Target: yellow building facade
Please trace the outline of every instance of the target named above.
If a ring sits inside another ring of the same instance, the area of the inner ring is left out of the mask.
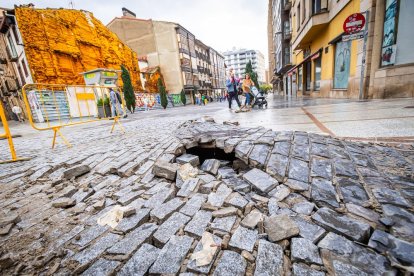
[[[344,35],[343,24],[347,17],[369,7],[369,5],[364,6],[365,0],[360,1],[352,0],[331,1],[325,0],[292,0],[291,16],[292,36],[291,42],[292,60],[293,66],[285,76],[285,90],[287,94],[300,96],[305,95],[316,97],[345,98],[359,98],[360,75],[363,39],[343,42],[341,37]]]

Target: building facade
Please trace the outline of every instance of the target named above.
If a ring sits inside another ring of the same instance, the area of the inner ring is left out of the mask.
[[[220,66],[220,61],[216,54],[213,62],[211,53],[216,51],[199,40],[196,39],[195,35],[179,24],[172,22],[138,19],[132,12],[126,13],[124,11],[124,16],[115,18],[106,26],[120,37],[119,38],[134,50],[147,57],[148,63],[150,67],[159,66],[163,76],[167,91],[171,93],[179,93],[183,88],[188,96],[193,97],[194,91],[199,90],[210,94],[214,91],[224,92],[225,87],[223,82],[213,83],[214,78],[220,79],[225,73],[224,66]],[[217,70],[211,70],[214,65]]]
[[[284,84],[284,94],[295,96],[307,95],[313,97],[348,98],[359,98],[364,99],[398,97],[413,97],[414,53],[408,49],[413,42],[413,36],[408,33],[414,22],[414,18],[409,16],[414,10],[414,2],[407,0],[343,0],[339,1],[317,0],[291,0],[290,23],[292,27],[292,35],[290,39],[292,66],[283,76]],[[364,39],[346,40],[343,28],[344,21],[354,13],[362,13],[366,19],[366,43],[364,48]],[[275,55],[276,65],[279,59],[283,64],[283,59]]]
[[[228,68],[233,68],[235,74],[239,77],[244,77],[246,65],[251,60],[253,69],[257,74],[259,83],[265,83],[266,78],[265,77],[265,66],[264,55],[260,51],[254,50],[238,49],[238,50],[234,48],[233,50],[224,52],[223,54],[225,58],[225,62]]]
[[[225,76],[226,68],[225,61],[224,56],[223,56],[218,52],[212,48],[209,48],[209,52],[211,67],[212,77],[211,77],[213,89],[213,95],[216,97],[224,96],[226,75]]]

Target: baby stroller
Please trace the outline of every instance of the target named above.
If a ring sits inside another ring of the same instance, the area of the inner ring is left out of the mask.
[[[265,106],[266,108],[268,107],[268,103],[265,96],[260,92],[259,91],[256,87],[252,87],[251,92],[250,94],[253,96],[252,103],[252,108],[254,108],[254,106],[259,106],[257,107],[261,108]]]

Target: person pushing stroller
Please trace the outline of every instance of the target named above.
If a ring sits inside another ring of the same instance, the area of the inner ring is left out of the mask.
[[[244,106],[241,107],[245,109],[246,109],[249,111],[251,108],[251,100],[253,96],[251,94],[251,90],[255,85],[250,76],[247,72],[245,75],[245,77],[242,82],[242,90],[245,97],[246,98]]]

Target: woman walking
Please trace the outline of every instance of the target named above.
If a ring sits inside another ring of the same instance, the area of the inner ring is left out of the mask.
[[[250,104],[251,100],[251,88],[255,86],[254,82],[251,79],[249,74],[247,72],[242,82],[242,86],[243,94],[244,94],[246,98],[244,107],[248,108],[249,109],[251,108]]]
[[[237,93],[237,89],[239,84],[239,79],[235,78],[234,74],[231,70],[229,78],[226,81],[226,85],[228,93],[229,108],[230,110],[232,109],[231,107],[233,98],[235,99],[240,109],[241,105],[239,101]]]

